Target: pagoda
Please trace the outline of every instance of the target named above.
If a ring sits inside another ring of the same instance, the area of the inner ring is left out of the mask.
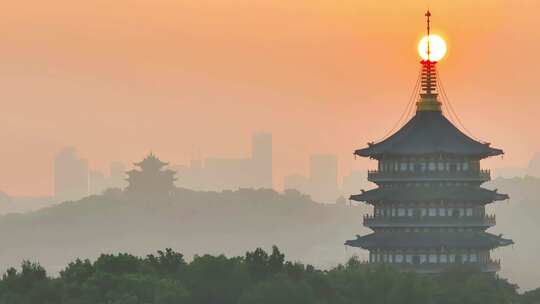
[[[480,142],[465,134],[447,119],[443,113],[437,78],[436,61],[430,58],[430,15],[429,10],[426,14],[428,21],[427,58],[421,61],[420,85],[415,115],[397,132],[378,143],[369,143],[367,147],[355,151],[354,155],[377,160],[378,170],[368,172],[368,180],[375,183],[379,188],[350,196],[353,200],[373,205],[374,213],[364,217],[363,224],[374,232],[348,241],[346,245],[369,250],[369,263],[392,265],[402,270],[424,273],[438,273],[456,264],[465,264],[475,267],[484,272],[498,272],[501,263],[490,258],[490,252],[497,247],[511,245],[513,241],[485,231],[496,224],[495,216],[486,214],[485,206],[496,201],[508,200],[507,195],[483,188],[482,184],[490,180],[490,171],[481,169],[480,160],[503,154],[502,150],[494,148],[488,143]]]
[[[127,191],[131,193],[155,195],[156,194],[168,194],[175,189],[175,171],[166,169],[167,163],[162,161],[151,152],[147,157],[140,162],[134,163],[134,165],[141,169],[134,169],[127,172],[128,177],[127,179],[128,183]]]

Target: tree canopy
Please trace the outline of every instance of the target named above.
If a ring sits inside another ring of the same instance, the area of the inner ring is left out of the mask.
[[[48,276],[44,268],[36,263],[24,262],[19,269],[9,268],[0,281],[0,304],[178,304],[182,303],[221,304],[288,304],[350,304],[354,303],[385,304],[415,304],[430,303],[447,304],[540,303],[540,294],[538,290],[519,295],[516,286],[492,274],[480,273],[462,266],[438,275],[429,276],[400,272],[390,267],[367,265],[355,258],[330,270],[319,270],[312,266],[286,260],[284,255],[275,245],[270,253],[260,248],[237,257],[214,256],[210,255],[197,256],[190,262],[186,262],[182,254],[169,249],[142,258],[127,254],[104,254],[94,261],[76,259],[55,277]]]

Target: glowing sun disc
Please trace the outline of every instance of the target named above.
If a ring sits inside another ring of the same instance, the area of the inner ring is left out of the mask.
[[[447,51],[447,47],[444,39],[437,35],[433,35],[425,36],[419,41],[418,49],[420,56],[423,60],[438,61],[442,59],[445,55]],[[429,40],[430,49],[430,53],[428,57],[428,38]]]

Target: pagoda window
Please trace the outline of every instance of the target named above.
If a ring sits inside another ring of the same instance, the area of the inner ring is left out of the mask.
[[[420,264],[425,264],[427,261],[427,256],[426,254],[423,254],[419,255],[419,260]]]
[[[429,263],[434,264],[438,263],[437,262],[437,254],[430,254],[429,257]]]
[[[447,216],[446,209],[447,208],[439,208],[439,215],[444,217]]]
[[[406,209],[404,208],[398,208],[398,216],[401,217],[406,216]]]
[[[429,208],[429,216],[431,216],[432,217],[437,216],[437,208]]]
[[[409,217],[413,217],[414,209],[412,208],[408,208],[407,210],[407,214]]]
[[[427,214],[427,209],[425,208],[421,208],[420,211],[421,213],[419,214],[423,217],[425,217]]]
[[[440,171],[444,171],[445,169],[445,163],[441,162],[439,162],[438,165],[438,170]]]
[[[465,208],[461,208],[457,209],[459,210],[459,216],[461,217],[465,216]]]
[[[478,254],[476,253],[471,253],[469,256],[469,262],[472,263],[477,263],[478,261]]]
[[[443,263],[444,264],[448,263],[448,255],[446,254],[441,254],[439,257],[439,263]]]
[[[461,254],[461,261],[462,263],[466,263],[469,262],[469,254],[465,253]]]
[[[434,171],[436,170],[436,166],[435,162],[430,162],[429,165],[429,171]]]
[[[403,161],[400,165],[400,171],[404,172],[408,170],[408,163],[404,162]]]
[[[397,171],[395,172],[399,171],[399,167],[397,166],[399,166],[398,162],[395,162],[394,165],[394,171]]]
[[[404,262],[408,264],[412,264],[413,257],[412,254],[407,254],[405,255],[404,256]]]
[[[404,258],[403,254],[396,254],[395,258],[395,262],[398,263],[402,263],[404,262]]]
[[[471,217],[473,216],[473,208],[466,208],[466,216]]]
[[[464,171],[468,171],[469,169],[469,164],[468,162],[464,162],[462,165],[462,170]]]
[[[449,262],[451,263],[455,263],[456,261],[456,255],[454,254],[449,254],[448,259],[449,257]]]

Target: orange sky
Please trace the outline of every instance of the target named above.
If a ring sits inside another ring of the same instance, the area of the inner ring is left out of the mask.
[[[384,135],[399,117],[406,104],[419,68],[415,45],[425,29],[423,14],[428,4],[432,10],[435,32],[443,35],[449,44],[449,55],[439,66],[449,97],[465,124],[476,136],[505,149],[506,157],[488,162],[486,166],[499,167],[525,166],[535,151],[540,151],[538,75],[540,71],[539,1],[474,1],[246,0],[95,0],[91,1],[52,0],[48,1],[11,1],[3,4],[0,14],[0,124],[0,189],[12,194],[50,194],[52,190],[52,162],[55,153],[65,145],[75,145],[93,168],[105,169],[112,160],[135,161],[151,150],[172,163],[186,163],[197,148],[206,156],[245,156],[249,152],[250,134],[255,131],[268,131],[274,133],[276,184],[280,186],[283,174],[306,173],[309,153],[338,153],[341,173],[366,166],[369,162],[352,159],[352,150]]]

